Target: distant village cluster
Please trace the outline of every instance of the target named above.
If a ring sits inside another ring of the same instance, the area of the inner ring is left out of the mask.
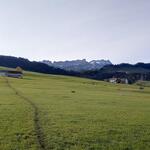
[[[127,78],[116,78],[114,77],[112,78],[104,80],[111,83],[118,83],[125,84],[129,84],[129,82]]]
[[[13,70],[8,70],[10,69],[6,70],[0,70],[0,76],[10,77],[17,78],[23,78],[23,71],[21,67],[17,67],[17,68]]]

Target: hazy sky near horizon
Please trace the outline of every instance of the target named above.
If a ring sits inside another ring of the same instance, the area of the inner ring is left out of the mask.
[[[81,59],[85,58],[89,60],[96,59],[110,59],[113,63],[130,62],[128,63],[145,62],[150,62],[150,0],[0,0],[0,55],[8,55],[24,57],[33,60],[41,60],[45,59],[54,60],[66,60]]]

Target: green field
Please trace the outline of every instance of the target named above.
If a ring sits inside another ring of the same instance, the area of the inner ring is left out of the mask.
[[[79,78],[60,76],[45,75],[33,73],[26,73],[23,79],[5,78],[0,76],[0,150],[150,150],[150,87],[146,87],[141,91],[137,85],[120,85]]]

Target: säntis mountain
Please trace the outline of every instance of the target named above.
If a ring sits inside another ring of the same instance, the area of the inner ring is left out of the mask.
[[[112,63],[108,60],[93,60],[88,62],[88,61],[85,60],[87,59],[82,59],[84,60],[80,60],[64,61],[59,61],[55,62],[57,61],[52,62],[48,60],[43,60],[42,62],[50,66],[51,66],[62,69],[69,71],[79,71],[77,72],[82,71],[95,70],[100,69],[105,66],[107,65],[111,65]]]

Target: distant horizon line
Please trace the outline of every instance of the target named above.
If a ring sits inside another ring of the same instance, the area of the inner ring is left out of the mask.
[[[100,60],[109,61],[114,65],[123,64],[129,64],[134,65],[140,63],[142,63],[149,64],[150,62],[138,61],[136,63],[124,62],[118,63],[114,63],[109,59],[103,59],[105,58],[97,59],[93,59],[83,58],[71,59],[61,60],[57,60],[43,59],[36,60],[34,59],[30,59],[26,57],[21,56],[7,55],[0,55],[1,56],[13,57],[26,59],[32,62],[34,61],[39,62],[45,61],[49,61],[53,63],[54,62],[59,62],[70,61],[85,60],[88,62],[92,61],[96,61]]]

